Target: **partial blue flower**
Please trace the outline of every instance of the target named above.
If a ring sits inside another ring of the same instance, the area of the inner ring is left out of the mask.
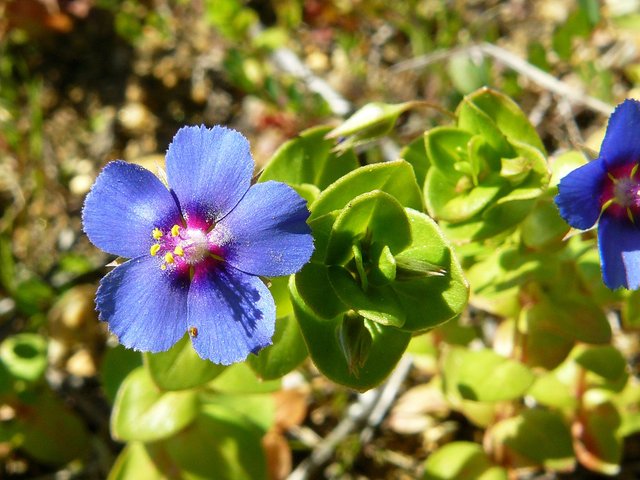
[[[92,243],[106,252],[130,259],[109,272],[101,281],[95,300],[101,317],[125,347],[141,351],[156,352],[167,350],[188,332],[199,357],[226,365],[245,360],[247,356],[271,344],[275,326],[275,305],[272,295],[260,277],[290,275],[301,269],[313,253],[313,239],[306,221],[309,215],[305,200],[286,184],[272,181],[251,185],[254,164],[247,140],[237,131],[218,126],[209,129],[202,127],[184,127],[178,131],[167,151],[166,162],[168,188],[147,169],[121,161],[110,162],[101,172],[86,199],[82,214],[83,228]]]
[[[573,228],[588,229],[598,223],[598,239],[604,284],[611,289],[619,288],[636,289],[640,287],[640,171],[640,101],[629,99],[618,105],[610,118],[598,158],[571,172],[560,181],[558,194],[555,199],[561,215]]]

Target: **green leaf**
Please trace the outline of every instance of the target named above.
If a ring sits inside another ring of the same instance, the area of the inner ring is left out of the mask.
[[[568,385],[560,380],[554,372],[550,372],[538,377],[533,385],[528,392],[539,404],[550,407],[572,411],[577,407],[578,402],[574,393]]]
[[[308,263],[303,269],[294,276],[296,289],[301,299],[317,316],[327,319],[331,319],[348,310],[348,308],[333,289],[329,279],[329,270],[327,266],[316,263]]]
[[[123,347],[119,344],[112,348],[108,348],[103,357],[100,372],[100,382],[107,398],[112,405],[115,400],[116,395],[120,386],[129,373],[136,368],[142,366],[142,357],[141,353]]]
[[[348,203],[338,216],[332,228],[325,259],[325,263],[329,265],[343,265],[353,257],[352,245],[360,245],[365,254],[371,249],[371,245],[376,243],[388,247],[393,254],[400,252],[411,242],[411,233],[408,219],[403,208],[394,197],[380,190],[374,190],[358,196]]]
[[[621,352],[611,345],[603,345],[601,346],[580,346],[573,356],[574,361],[587,370],[607,380],[612,381],[618,380],[622,377],[626,377],[626,361]]]
[[[86,456],[89,452],[90,438],[83,422],[56,397],[49,393],[42,392],[34,398],[33,402],[20,405],[17,422],[21,438],[20,448],[38,461],[51,465],[59,466]]]
[[[498,448],[504,448],[514,467],[541,467],[553,471],[569,471],[573,469],[575,462],[571,436],[569,429],[558,413],[541,409],[527,409],[520,414],[497,423],[488,433],[490,437],[490,442]]]
[[[461,267],[453,252],[450,244],[434,221],[425,214],[411,209],[406,210],[410,222],[412,242],[405,250],[396,256],[397,265],[421,264],[424,269],[434,268],[430,272],[419,276],[415,270],[410,276],[404,272],[397,275],[396,281],[390,284],[395,292],[406,317],[403,329],[412,332],[423,331],[443,323],[459,315],[467,304],[469,288]]]
[[[223,373],[209,384],[209,388],[217,392],[232,394],[239,394],[244,393],[248,394],[259,393],[266,393],[278,390],[281,386],[280,380],[271,380],[265,381],[257,377],[255,372],[245,363],[237,363],[226,368]]]
[[[215,378],[224,371],[225,367],[200,358],[193,347],[188,333],[168,351],[157,353],[144,353],[144,362],[152,379],[159,388],[165,390],[185,390],[203,385]]]
[[[480,111],[490,119],[490,123],[496,127],[500,132],[510,140],[515,140],[533,146],[544,154],[546,151],[540,138],[524,113],[514,101],[505,95],[497,91],[486,88],[482,88],[466,97],[458,108],[459,123],[461,127],[475,132],[476,130],[467,128],[465,120],[467,113]],[[499,152],[503,151],[501,147],[495,149]],[[495,145],[502,144],[499,140]],[[471,110],[471,106],[476,107]]]
[[[455,386],[462,398],[482,402],[495,402],[515,399],[521,397],[533,383],[535,378],[532,372],[524,365],[516,361],[503,357],[488,349],[476,351],[471,351],[460,348],[454,348],[447,356],[445,360],[445,380],[448,385]]]
[[[107,480],[154,479],[178,478],[186,480],[208,480],[213,478],[223,480],[267,480],[266,458],[261,443],[264,430],[251,419],[223,402],[205,404],[195,422],[169,439],[146,444],[138,442],[130,442],[117,459]],[[253,401],[246,402],[240,397],[235,397],[235,405],[242,404],[240,410],[250,405],[256,413],[265,411],[264,407]]]
[[[575,428],[579,433],[576,443],[576,451],[578,459],[588,469],[611,476],[616,475],[620,472],[620,463],[622,459],[623,445],[622,439],[618,432],[621,422],[621,417],[616,407],[610,401],[587,408],[578,419],[581,428]]]
[[[384,135],[390,132],[395,124],[400,114],[411,109],[420,104],[420,102],[411,101],[399,104],[388,104],[380,102],[374,102],[366,104],[354,113],[340,125],[327,134],[326,137],[332,139],[351,136],[353,137],[342,142],[346,145],[338,145],[338,149],[350,148],[357,145]]]
[[[425,197],[428,210],[430,214],[439,219],[449,222],[461,222],[469,219],[478,214],[495,200],[503,187],[503,182],[498,178],[490,179],[477,186],[473,186],[468,177],[459,177],[458,181],[454,183],[437,169],[432,168],[428,171],[425,183]]]
[[[546,316],[555,323],[556,330],[567,338],[593,344],[601,344],[609,342],[611,338],[611,328],[602,309],[587,297],[579,296],[566,297],[566,292],[562,293],[558,292],[558,295],[542,300],[533,314]]]
[[[392,370],[404,352],[411,337],[410,333],[404,332],[392,327],[386,327],[371,321],[368,325],[372,340],[368,356],[357,372],[353,370],[353,366],[345,356],[339,338],[338,330],[344,321],[342,313],[331,319],[318,318],[304,302],[298,293],[295,281],[290,281],[290,288],[294,310],[310,355],[314,363],[323,374],[333,381],[357,390],[364,391],[381,383]]]
[[[365,364],[370,352],[372,343],[372,335],[367,323],[366,319],[358,315],[347,314],[343,316],[343,320],[341,324],[338,328],[338,340],[349,367],[349,372],[353,375],[358,375],[359,371]]]
[[[204,480],[214,478],[218,480],[267,480],[266,460],[261,442],[263,431],[251,421],[234,410],[221,405],[209,404],[203,406],[202,412],[195,421],[186,429],[165,441],[151,446],[150,450],[156,459],[169,464],[163,470],[164,472],[179,471],[181,478]]]
[[[260,176],[260,182],[275,180],[287,183],[292,186],[313,185],[322,190],[335,181],[349,172],[356,169],[359,165],[355,154],[349,150],[340,155],[332,151],[335,141],[324,138],[331,128],[327,126],[320,126],[303,131],[297,137],[286,142],[276,151]]]
[[[222,407],[237,416],[248,420],[264,434],[273,427],[274,422],[276,418],[276,403],[274,393],[250,393],[222,394],[217,392],[206,397],[204,401],[204,410],[208,410],[211,405]]]
[[[423,480],[508,480],[508,475],[504,469],[493,464],[480,445],[476,443],[459,441],[447,444],[430,454],[424,465],[425,470]]]
[[[426,173],[430,166],[430,162],[425,147],[425,142],[423,137],[419,136],[407,145],[400,151],[399,158],[404,160],[413,166],[414,171],[418,186],[424,185]]]
[[[9,373],[16,378],[30,382],[36,381],[43,376],[47,366],[47,342],[45,338],[38,334],[26,333],[20,333],[6,338],[0,345],[0,358]]]
[[[291,371],[304,361],[308,354],[297,323],[293,315],[293,309],[288,288],[289,276],[271,278],[270,290],[276,303],[276,325],[272,345],[262,349],[258,354],[249,356],[248,364],[261,379],[268,380],[280,378]]]
[[[457,91],[464,95],[468,94],[479,88],[491,83],[489,64],[484,56],[477,57],[473,56],[468,52],[461,52],[450,56],[447,66],[447,73]]]
[[[308,353],[305,345],[298,325],[293,315],[288,315],[283,317],[279,317],[276,322],[276,326],[272,345],[262,349],[257,355],[253,355],[248,358],[248,363],[257,375],[264,380],[270,380],[280,378],[293,370],[303,362],[307,357]]]
[[[455,167],[458,164],[468,160],[467,155],[467,145],[473,136],[473,134],[455,127],[447,126],[441,126],[428,130],[424,135],[425,148],[431,165],[441,172],[445,178],[457,179],[460,175],[460,169]]]
[[[383,325],[388,325],[401,328],[405,322],[405,312],[396,293],[390,286],[380,287],[370,286],[365,292],[353,278],[350,272],[340,266],[331,266],[328,270],[329,281],[333,289],[348,308],[354,310],[363,317]]]
[[[149,449],[143,442],[129,442],[118,456],[106,480],[129,480],[139,478],[143,478],[146,480],[164,480],[166,477],[162,471],[162,464],[156,464],[149,451]]]
[[[562,241],[570,228],[562,218],[556,206],[552,200],[539,200],[530,214],[526,217],[521,226],[522,240],[527,247],[539,249]]]
[[[550,162],[551,172],[551,176],[549,184],[550,187],[557,187],[561,179],[565,176],[581,166],[586,164],[587,160],[582,152],[576,151],[567,151],[555,157],[554,156]]]
[[[172,392],[163,392],[159,390],[145,368],[138,368],[128,375],[117,394],[111,417],[111,433],[116,440],[127,441],[136,440],[146,442],[154,441],[169,437],[190,424],[195,418],[199,411],[199,403],[196,391],[191,390]]]
[[[423,210],[422,193],[416,181],[412,166],[403,160],[368,165],[357,169],[344,176],[325,189],[310,207],[311,212],[310,221],[330,212],[344,208],[351,200],[361,194],[375,190],[381,190],[394,197],[402,206]]]

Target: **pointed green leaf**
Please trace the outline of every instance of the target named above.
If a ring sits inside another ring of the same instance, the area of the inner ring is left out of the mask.
[[[399,104],[388,104],[380,102],[373,102],[365,105],[354,113],[340,125],[327,134],[327,138],[335,138],[346,137],[354,135],[358,141],[369,140],[387,133],[392,129],[400,114],[416,106],[420,102],[407,102]]]
[[[406,209],[411,228],[412,244],[395,257],[398,264],[420,263],[423,268],[434,268],[436,275],[399,275],[394,282],[390,285],[396,293],[406,317],[403,329],[414,332],[432,328],[459,315],[467,304],[469,288],[461,267],[453,252],[450,244],[434,221],[426,215],[414,210]]]

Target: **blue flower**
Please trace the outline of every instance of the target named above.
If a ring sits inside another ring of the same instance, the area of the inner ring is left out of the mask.
[[[611,115],[598,158],[571,172],[561,180],[555,201],[563,218],[572,226],[579,229],[588,229],[598,222],[598,239],[604,284],[613,289],[623,287],[634,290],[640,287],[640,173],[638,169],[640,162],[640,102],[626,99]]]
[[[82,217],[84,231],[96,246],[109,253],[130,259],[109,272],[101,281],[96,297],[97,311],[123,345],[136,350],[153,352],[166,351],[188,332],[196,351],[202,358],[226,365],[243,360],[271,343],[275,322],[275,305],[271,293],[259,276],[281,276],[296,273],[309,259],[313,250],[313,240],[306,222],[309,214],[305,201],[288,185],[272,181],[251,185],[254,165],[247,140],[237,131],[217,126],[210,129],[203,127],[184,127],[178,131],[167,151],[166,162],[168,188],[148,170],[122,161],[111,162],[101,172],[85,201]]]

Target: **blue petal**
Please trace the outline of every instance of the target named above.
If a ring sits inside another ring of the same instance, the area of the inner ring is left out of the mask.
[[[560,180],[559,187],[559,193],[555,198],[555,202],[559,209],[561,215],[572,227],[584,230],[593,226],[597,220],[601,211],[600,196],[602,192],[602,187],[606,174],[603,163],[599,158],[574,170]]]
[[[313,240],[310,229],[306,223],[309,213],[304,199],[290,187],[282,183],[270,181],[253,185],[235,209],[216,226],[211,235],[215,243],[222,247],[224,259],[232,266],[246,273],[265,276],[280,276],[295,273],[309,260],[313,251]]]
[[[609,120],[605,136],[601,146],[600,156],[609,168],[625,164],[636,163],[640,161],[640,136],[638,133],[640,130],[640,101],[628,99],[616,107]]]
[[[167,172],[169,184],[175,193],[186,216],[195,216],[199,221],[215,222],[234,208],[249,188],[254,166],[247,139],[236,131],[218,126],[209,129],[202,127],[183,127],[178,131],[168,149],[166,159]]]
[[[108,163],[101,172],[85,200],[82,215],[83,229],[93,244],[106,252],[124,257],[131,258],[147,253],[153,241],[152,232],[154,228],[169,229],[174,223],[179,223],[180,215],[177,205],[171,194],[158,178],[149,171],[139,166],[121,161]]]
[[[150,256],[145,256],[132,259],[117,267],[103,278],[97,291],[96,302],[101,320],[108,322],[109,328],[118,338],[121,344],[128,348],[141,351],[156,352],[167,350],[187,332],[186,317],[187,313],[188,277],[182,278],[160,270],[158,260]]]
[[[600,220],[598,235],[603,278],[605,285],[611,289],[622,287],[633,290],[640,287],[640,229],[624,218],[618,218],[604,214]]]
[[[203,358],[219,364],[227,365],[245,360],[249,353],[256,353],[262,348],[271,344],[275,326],[275,305],[271,294],[263,282],[257,277],[248,275],[219,263],[215,268],[197,268],[192,283],[188,300],[188,324],[191,331],[197,332],[192,338],[193,345],[198,354]]]

